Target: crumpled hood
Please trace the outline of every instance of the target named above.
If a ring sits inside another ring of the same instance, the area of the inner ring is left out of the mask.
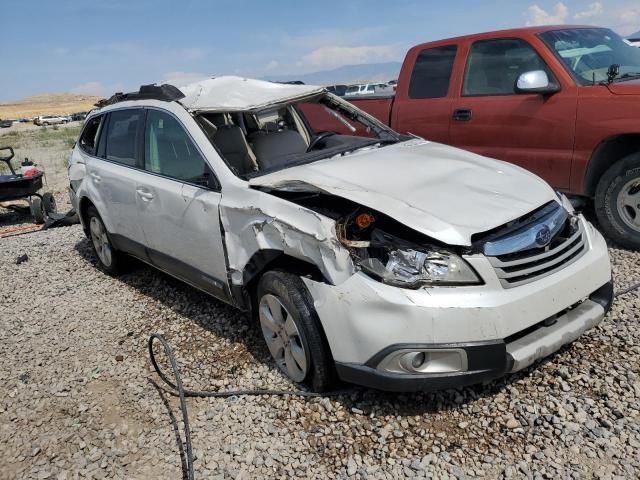
[[[347,199],[381,212],[415,230],[447,244],[469,246],[473,234],[490,230],[526,214],[557,197],[551,187],[538,177],[516,166],[451,147],[422,140],[412,140],[383,148],[364,149],[343,157],[336,157],[290,168],[251,179],[250,185],[290,191],[321,191]]]
[[[628,80],[621,82],[614,82],[608,85],[609,90],[614,94],[621,95],[640,95],[640,79],[636,79],[632,80]]]

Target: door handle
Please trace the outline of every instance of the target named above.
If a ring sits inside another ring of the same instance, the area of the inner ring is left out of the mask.
[[[145,189],[141,188],[137,188],[136,191],[139,197],[140,197],[144,200],[148,201],[153,199],[153,193]]]
[[[456,121],[470,121],[472,118],[472,110],[470,109],[459,109],[454,111],[453,115],[453,119]]]

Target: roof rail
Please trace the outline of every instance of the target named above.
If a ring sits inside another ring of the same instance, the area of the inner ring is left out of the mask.
[[[95,104],[96,107],[101,108],[110,105],[129,100],[146,100],[150,99],[171,102],[185,97],[185,95],[175,86],[168,84],[163,84],[159,86],[154,84],[147,85],[142,85],[138,92],[134,92],[126,93],[118,92],[111,96],[110,98],[101,100]]]

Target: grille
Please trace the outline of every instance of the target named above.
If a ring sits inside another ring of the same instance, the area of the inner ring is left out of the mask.
[[[545,247],[499,256],[487,257],[496,272],[499,279],[504,288],[511,288],[531,282],[537,279],[551,274],[563,268],[577,260],[587,250],[587,239],[582,221],[572,222],[569,218],[564,229]]]

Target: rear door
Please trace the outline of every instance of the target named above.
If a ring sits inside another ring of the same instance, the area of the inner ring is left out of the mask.
[[[405,60],[405,64],[414,66],[409,80],[400,82],[402,90],[398,90],[393,106],[391,127],[398,132],[414,134],[430,140],[445,143],[449,143],[449,127],[451,115],[452,101],[449,95],[452,73],[458,49],[455,43],[427,48],[415,52],[411,51]]]
[[[451,144],[486,156],[511,162],[538,174],[557,188],[569,188],[577,106],[577,90],[569,85],[562,85],[562,91],[552,95],[530,94],[517,94],[514,88],[519,75],[527,71],[545,70],[551,81],[559,82],[554,73],[531,45],[522,38],[500,38],[476,41],[464,47],[468,55],[459,93],[454,100],[450,133]]]
[[[153,263],[161,269],[205,291],[221,298],[226,298],[228,290],[226,265],[219,217],[220,189],[212,170],[182,123],[172,114],[163,110],[148,108],[144,133],[144,160],[145,176],[137,180],[135,188],[140,224],[143,230],[149,257]]]
[[[92,189],[92,198],[117,248],[124,250],[144,258],[144,236],[138,217],[136,197],[136,182],[145,176],[142,170],[142,154],[141,143],[144,125],[144,112],[140,107],[110,111],[103,124],[96,156],[91,158],[86,165]]]

